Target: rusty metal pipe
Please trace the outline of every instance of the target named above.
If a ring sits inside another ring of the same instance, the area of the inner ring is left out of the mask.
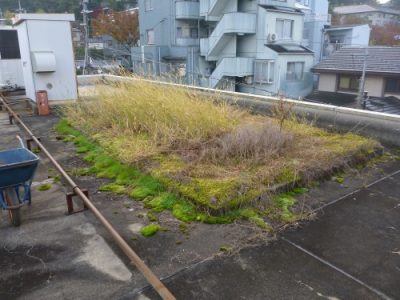
[[[172,300],[176,299],[172,294],[159,279],[128,244],[95,206],[90,200],[65,171],[62,167],[47,150],[18,116],[9,106],[2,95],[0,95],[0,100],[14,120],[22,127],[55,167],[65,179],[72,188],[75,193],[81,198],[86,206],[92,211],[95,216],[111,235],[114,240],[125,254],[144,276],[162,298],[166,300]]]

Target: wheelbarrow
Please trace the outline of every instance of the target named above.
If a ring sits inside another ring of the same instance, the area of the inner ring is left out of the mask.
[[[17,136],[21,144],[21,148],[0,151],[0,209],[7,210],[9,215],[10,221],[12,225],[17,226],[21,225],[21,219],[20,208],[26,204],[31,205],[31,190],[32,180],[39,162],[39,157],[24,147],[21,137]]]

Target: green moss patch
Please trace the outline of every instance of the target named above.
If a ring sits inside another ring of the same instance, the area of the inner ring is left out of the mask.
[[[145,237],[149,237],[154,235],[159,231],[161,230],[161,226],[157,224],[152,223],[144,227],[140,230],[141,234]]]
[[[43,184],[39,186],[38,186],[37,190],[40,191],[46,191],[51,189],[52,185],[50,184]]]
[[[295,221],[300,217],[293,212],[293,208],[296,204],[295,196],[309,190],[305,188],[296,188],[290,192],[272,196],[272,205],[263,211],[259,209],[251,208],[251,201],[260,196],[271,184],[284,183],[295,181],[304,176],[295,170],[302,164],[295,158],[298,152],[289,153],[289,158],[283,167],[276,174],[264,173],[263,165],[256,165],[249,167],[247,161],[244,165],[238,160],[236,169],[226,171],[224,166],[208,164],[199,166],[189,165],[181,158],[175,155],[160,154],[152,156],[152,160],[134,165],[122,163],[120,156],[113,156],[113,152],[102,143],[100,136],[89,138],[79,131],[73,128],[66,120],[62,120],[56,127],[57,132],[70,142],[74,143],[78,152],[90,165],[90,167],[73,170],[74,175],[80,176],[89,175],[110,179],[110,183],[100,187],[100,191],[129,195],[134,200],[143,201],[144,206],[151,210],[149,219],[152,223],[157,221],[157,213],[167,210],[179,220],[186,223],[193,222],[201,222],[209,224],[226,224],[238,219],[248,220],[264,230],[268,231],[273,230],[268,220],[272,220],[286,223]],[[323,137],[329,140],[325,142],[336,152],[342,152],[347,147],[343,145],[351,142],[352,136],[345,135],[340,147],[330,140],[331,134],[326,133]],[[226,176],[215,177],[216,173],[227,174]],[[321,131],[311,132],[317,136]],[[330,159],[329,155],[323,159]],[[337,140],[335,135],[332,140]]]

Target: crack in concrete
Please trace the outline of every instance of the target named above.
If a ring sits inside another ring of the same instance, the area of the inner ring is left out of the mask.
[[[328,300],[340,300],[339,298],[330,296],[327,296],[317,291],[311,286],[301,281],[295,281],[299,284],[306,287],[307,288],[312,292],[315,292],[316,295],[322,298],[324,298]]]
[[[388,296],[384,293],[359,279],[340,268],[334,265],[328,261],[320,257],[308,250],[284,237],[281,237],[281,240],[285,241],[285,242],[313,258],[317,260],[323,264],[340,273],[355,282],[361,285],[369,290],[383,299],[388,300],[392,300],[392,298]]]

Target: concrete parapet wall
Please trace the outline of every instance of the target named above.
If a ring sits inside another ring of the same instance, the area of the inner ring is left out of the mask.
[[[313,121],[320,127],[341,132],[353,132],[376,139],[387,145],[400,147],[400,116],[389,114],[322,104],[293,100],[284,100],[287,104],[292,106],[292,111],[297,115]],[[280,99],[273,97],[232,92],[196,87],[156,81],[148,81],[161,85],[183,87],[198,91],[208,95],[217,94],[221,97],[229,101],[233,101],[239,105],[247,108],[254,112],[266,115],[270,115],[273,108],[279,103]],[[138,79],[111,75],[86,75],[78,76],[79,86],[92,85],[102,81],[134,81]]]

